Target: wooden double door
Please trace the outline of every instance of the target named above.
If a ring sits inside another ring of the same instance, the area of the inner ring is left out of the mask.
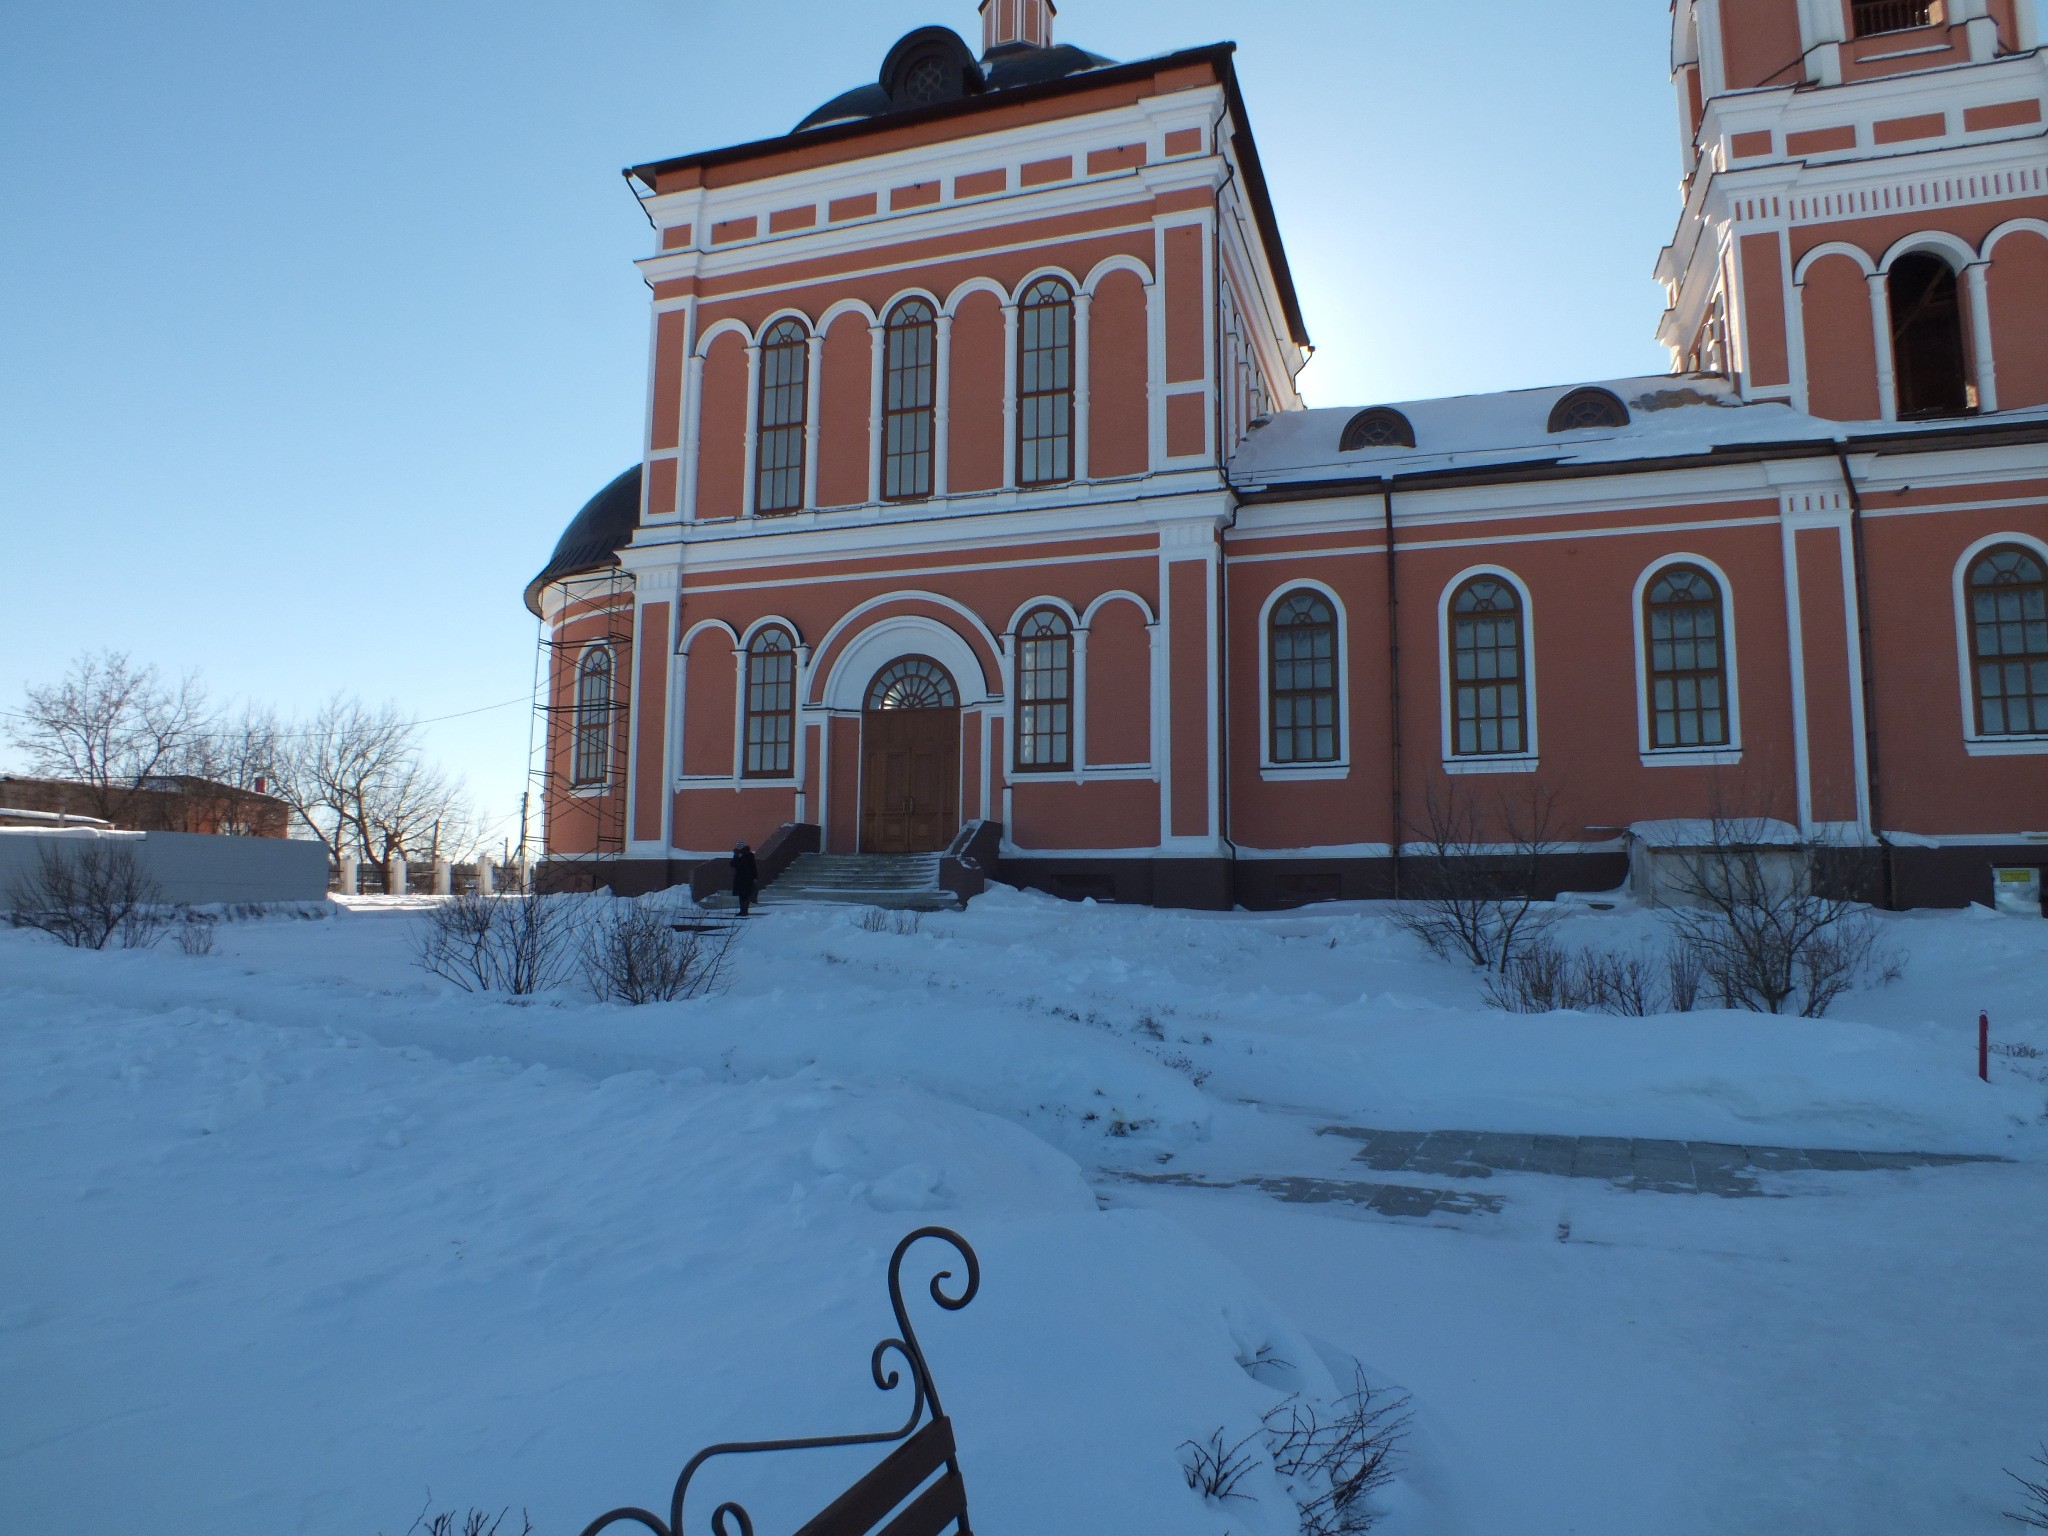
[[[957,707],[940,708],[870,708],[864,713],[862,737],[862,852],[872,854],[910,854],[944,852],[959,830],[959,770],[961,715]]]

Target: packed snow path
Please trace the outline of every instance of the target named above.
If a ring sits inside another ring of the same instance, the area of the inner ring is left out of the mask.
[[[1836,1020],[1508,1018],[1369,909],[1226,918],[1082,908],[999,893],[965,913],[870,931],[857,913],[786,910],[750,930],[729,997],[630,1011],[567,994],[518,1003],[460,995],[408,963],[412,910],[225,926],[217,955],[80,955],[0,931],[0,1252],[0,1509],[24,1529],[399,1535],[421,1503],[529,1507],[541,1536],[566,1536],[621,1499],[657,1499],[690,1449],[722,1438],[879,1428],[897,1412],[866,1380],[880,1264],[904,1229],[939,1219],[975,1241],[988,1281],[973,1313],[924,1328],[958,1423],[977,1530],[1175,1536],[1297,1536],[1269,1486],[1258,1503],[1205,1506],[1180,1476],[1182,1441],[1249,1430],[1291,1391],[1328,1396],[1354,1362],[1414,1397],[1415,1433],[1381,1536],[1700,1536],[1732,1530],[1963,1536],[2009,1529],[2004,1477],[2048,1431],[2048,1321],[2039,1304],[2048,1210],[2048,1052],[2048,926],[1949,914],[1886,923],[1911,960],[1903,983],[1845,1000]],[[1341,1203],[1287,1203],[1242,1180],[1358,1184],[1373,1143],[1321,1133],[1332,1125],[2005,1157],[2005,1164],[1756,1173],[1772,1200],[1678,1198],[1521,1170],[1479,1179],[1403,1170],[1400,1185],[1492,1204],[1403,1216]],[[819,1487],[766,1488],[748,1500],[767,1528],[795,1528],[841,1468],[821,1468]],[[1989,1087],[1974,1080],[1974,1016],[1989,1007],[2003,1053]],[[1590,921],[1609,942],[1649,937],[1643,918]]]

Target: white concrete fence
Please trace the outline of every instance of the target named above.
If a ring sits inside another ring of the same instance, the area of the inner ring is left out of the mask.
[[[273,904],[322,901],[327,893],[328,864],[324,847],[317,842],[165,832],[129,832],[82,828],[54,830],[0,828],[0,911],[11,907],[14,888],[37,877],[46,848],[83,851],[95,846],[116,845],[131,849],[143,873],[160,888],[164,902],[185,905]]]

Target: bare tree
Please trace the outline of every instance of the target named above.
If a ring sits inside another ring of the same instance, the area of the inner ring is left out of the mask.
[[[217,715],[187,754],[185,772],[192,776],[183,784],[178,809],[186,824],[173,830],[205,830],[225,835],[252,836],[264,830],[258,824],[261,801],[253,797],[274,793],[279,766],[287,746],[274,710],[247,703],[238,710]]]
[[[285,732],[285,749],[279,753],[274,791],[287,800],[337,861],[350,855],[381,865],[403,851],[439,857],[444,850],[465,851],[475,832],[463,788],[424,759],[417,726],[388,705],[374,709],[353,698],[335,696],[310,719]]]
[[[26,755],[29,772],[41,777],[69,780],[84,786],[95,815],[114,821],[127,793],[158,777],[189,772],[213,721],[206,693],[195,674],[167,683],[153,666],[137,667],[127,654],[109,650],[80,656],[59,684],[27,687],[21,717],[8,723],[8,739]]]
[[[1423,850],[1404,859],[1405,879],[1412,897],[1396,914],[1396,921],[1446,958],[1461,958],[1478,967],[1499,972],[1549,925],[1550,913],[1537,910],[1543,863],[1559,849],[1557,794],[1532,779],[1521,798],[1503,792],[1490,815],[1473,803],[1454,779],[1447,790],[1430,790],[1421,826],[1412,829]]]
[[[2007,1518],[2027,1527],[2048,1531],[2048,1479],[2038,1483],[2019,1473],[2008,1471],[2008,1475],[2027,1494],[2027,1509],[2008,1513]],[[2040,1455],[2033,1460],[2044,1474],[2048,1474],[2048,1444],[2044,1444]]]

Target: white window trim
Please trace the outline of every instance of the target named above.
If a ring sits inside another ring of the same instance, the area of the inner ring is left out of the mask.
[[[1342,598],[1327,583],[1303,577],[1282,582],[1266,598],[1258,615],[1259,635],[1260,766],[1262,778],[1269,781],[1312,781],[1348,778],[1351,771],[1351,707],[1348,612]],[[1304,590],[1315,591],[1331,604],[1336,623],[1334,652],[1337,665],[1336,688],[1338,711],[1338,756],[1333,760],[1282,764],[1272,759],[1271,678],[1271,616],[1280,601]]]
[[[1661,557],[1643,570],[1636,581],[1631,600],[1631,621],[1635,639],[1636,693],[1640,759],[1644,767],[1729,766],[1742,761],[1742,726],[1733,583],[1718,563],[1698,554],[1677,553]],[[1725,704],[1729,739],[1726,745],[1660,748],[1653,744],[1649,702],[1650,675],[1644,599],[1650,585],[1661,572],[1678,565],[1695,565],[1709,574],[1720,586]]]
[[[808,657],[796,624],[776,614],[757,619],[740,637],[733,652],[736,666],[736,709],[733,774],[730,782],[741,788],[788,788],[801,786],[803,771],[803,703]],[[794,699],[791,751],[791,772],[786,776],[750,777],[745,770],[751,644],[760,633],[771,628],[781,629],[791,640],[795,662],[793,681]]]
[[[1534,773],[1540,762],[1540,750],[1534,606],[1529,587],[1518,575],[1500,563],[1486,563],[1469,567],[1450,578],[1440,593],[1437,668],[1439,673],[1441,758],[1445,772],[1453,774]],[[1464,584],[1480,576],[1497,576],[1515,588],[1521,599],[1523,683],[1525,691],[1524,717],[1527,740],[1524,751],[1510,754],[1457,754],[1451,749],[1455,738],[1453,705],[1454,683],[1450,644],[1450,605],[1455,594]]]
[[[2048,735],[1983,735],[1978,728],[1977,699],[1973,674],[1974,654],[1969,614],[1967,577],[1972,566],[1989,549],[2003,545],[2018,545],[2031,550],[2048,567],[2048,544],[2036,537],[2011,530],[1986,536],[1967,546],[1953,569],[1953,600],[1956,626],[1959,693],[1965,750],[1971,757],[1994,757],[2048,755]]]
[[[615,647],[607,641],[592,641],[578,652],[572,681],[571,704],[570,773],[573,798],[599,798],[617,790],[615,729],[618,710],[618,676],[619,658]],[[583,727],[581,689],[585,667],[592,654],[606,652],[610,663],[610,685],[606,712],[609,717],[604,739],[605,763],[602,777],[588,781],[579,780],[576,771]]]
[[[1087,626],[1069,602],[1046,594],[1032,599],[1014,611],[1002,638],[1006,691],[1011,703],[1008,726],[1006,783],[1075,783],[1090,775],[1085,762],[1085,714],[1086,708],[1085,675]],[[1069,768],[1046,770],[1024,767],[1019,761],[1020,732],[1015,717],[1023,706],[1020,689],[1020,626],[1032,615],[1043,610],[1056,611],[1069,625]]]

